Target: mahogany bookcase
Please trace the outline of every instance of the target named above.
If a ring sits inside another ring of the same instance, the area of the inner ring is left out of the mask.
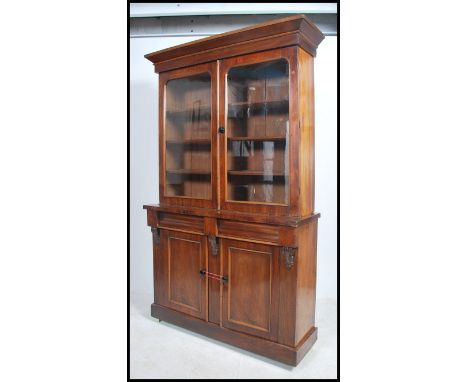
[[[297,365],[318,338],[315,323],[317,223],[319,214],[314,211],[314,60],[317,46],[325,37],[306,16],[298,15],[264,23],[184,44],[145,55],[153,63],[159,78],[159,184],[160,205],[144,205],[153,236],[154,301],[151,307],[152,316],[290,365]]]

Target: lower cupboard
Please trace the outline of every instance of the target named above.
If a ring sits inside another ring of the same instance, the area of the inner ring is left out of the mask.
[[[282,246],[278,244],[256,242],[240,238],[219,237],[198,232],[190,232],[153,226],[154,279],[155,301],[152,307],[152,316],[190,329],[231,344],[295,366],[317,339],[315,316],[316,220],[295,228],[296,246]]]

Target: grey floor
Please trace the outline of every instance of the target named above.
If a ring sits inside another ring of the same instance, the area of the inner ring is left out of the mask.
[[[263,357],[208,338],[165,322],[161,322],[150,316],[151,294],[139,294],[133,293],[131,297],[130,320],[130,377],[146,379],[157,378],[209,378],[241,379],[252,378],[260,379],[265,378],[273,379],[278,378],[312,378],[333,379],[337,378],[337,307],[336,300],[330,299],[318,299],[317,304],[316,323],[319,329],[318,334],[318,340],[298,366],[294,368]]]

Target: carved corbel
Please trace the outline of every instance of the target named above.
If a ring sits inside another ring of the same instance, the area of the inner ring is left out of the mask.
[[[297,248],[289,247],[282,247],[281,250],[281,254],[285,262],[285,263],[287,270],[291,269],[295,263],[297,252]]]
[[[218,239],[214,236],[209,235],[208,238],[209,243],[212,256],[218,256],[219,248],[217,240]]]
[[[160,241],[160,232],[159,228],[155,227],[151,227],[152,234],[153,238],[153,244],[155,245],[159,245]]]

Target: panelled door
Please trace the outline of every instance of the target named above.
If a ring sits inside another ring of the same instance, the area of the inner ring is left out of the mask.
[[[297,182],[298,176],[298,143],[292,138],[297,136],[298,121],[297,114],[297,57],[295,48],[290,47],[235,57],[222,60],[220,66],[220,120],[220,203],[221,209],[274,214],[276,215],[287,214],[297,207],[290,202],[297,200],[298,192]]]
[[[279,294],[279,251],[278,247],[271,246],[235,240],[221,239],[222,270],[224,275],[227,279],[222,288],[222,326],[231,329],[276,341],[278,336]]]
[[[159,101],[160,105],[159,125],[160,159],[160,203],[167,204],[208,208],[216,208],[217,204],[217,119],[217,63],[208,63],[162,73],[160,75]]]
[[[199,274],[201,270],[207,269],[207,241],[205,236],[161,229],[162,261],[159,265],[164,269],[164,272],[158,272],[161,280],[157,280],[156,288],[160,288],[157,295],[161,296],[159,303],[173,309],[205,320],[207,316],[207,307],[208,287],[207,280]]]

